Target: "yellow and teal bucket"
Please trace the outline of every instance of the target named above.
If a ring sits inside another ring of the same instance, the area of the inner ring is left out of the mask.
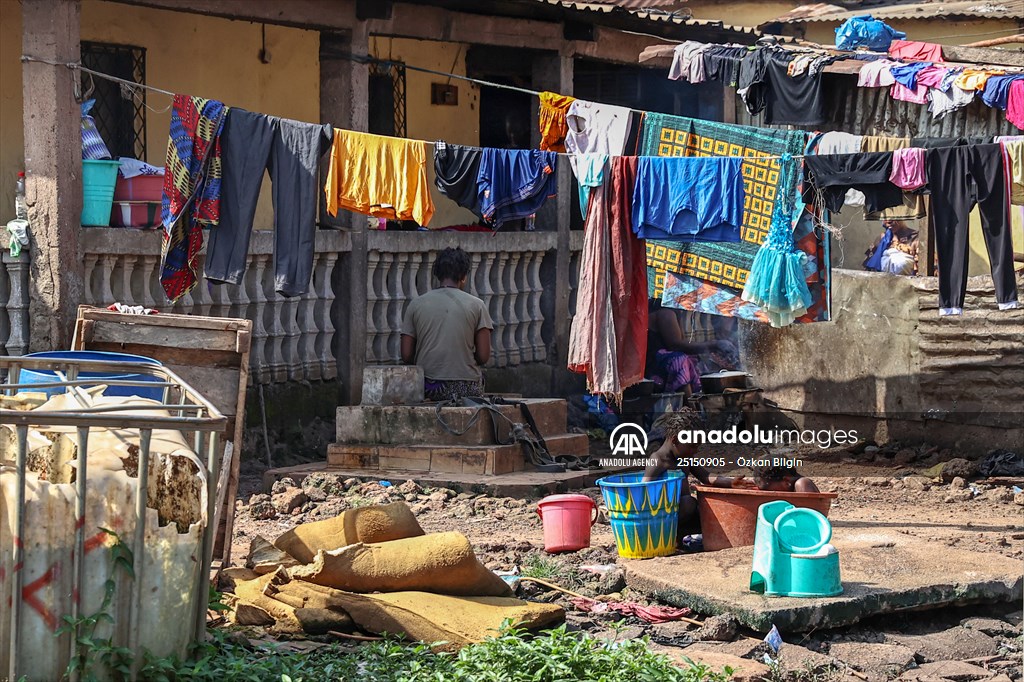
[[[671,555],[676,551],[679,505],[686,476],[681,472],[668,472],[666,476],[654,481],[642,482],[643,473],[632,473],[609,476],[598,480],[615,539],[618,553],[623,558],[640,559]]]

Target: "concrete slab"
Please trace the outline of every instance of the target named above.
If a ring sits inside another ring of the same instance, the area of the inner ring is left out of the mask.
[[[835,523],[832,543],[839,549],[844,593],[838,597],[814,599],[768,597],[747,591],[753,547],[744,547],[712,552],[644,560],[623,561],[628,586],[675,606],[685,606],[706,614],[730,613],[744,625],[762,633],[769,631],[773,623],[786,633],[848,626],[870,616],[892,612],[966,604],[1021,600],[1024,589],[1024,577],[1020,561],[992,553],[971,552],[932,543],[888,529],[867,529]]]
[[[264,472],[262,481],[264,490],[269,490],[275,481],[289,476],[300,485],[304,477],[314,472],[325,472],[347,477],[387,480],[397,483],[412,480],[424,487],[446,487],[457,491],[526,499],[539,497],[593,486],[598,478],[630,470],[626,468],[598,469],[549,473],[533,471],[496,475],[463,474],[395,469],[372,471],[332,467],[324,463],[316,463],[271,469]]]

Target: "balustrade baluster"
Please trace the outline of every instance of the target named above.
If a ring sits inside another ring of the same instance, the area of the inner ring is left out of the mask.
[[[251,351],[251,375],[255,383],[267,384],[272,382],[270,363],[268,356],[268,336],[267,325],[264,318],[267,306],[267,300],[263,288],[263,279],[265,267],[265,263],[261,258],[250,256],[250,260],[244,280],[250,304],[248,317],[253,321],[253,329]]]
[[[410,253],[398,253],[392,266],[392,274],[389,280],[391,285],[391,293],[388,310],[387,362],[394,363],[400,363],[401,359],[400,350],[400,334],[402,322],[402,317],[408,297],[406,279],[410,257]]]
[[[527,302],[530,322],[528,335],[529,343],[533,349],[533,361],[539,362],[546,360],[547,354],[542,334],[543,322],[543,314],[541,303],[543,292],[543,287],[540,277],[541,266],[545,255],[544,251],[533,252],[526,271],[528,284],[529,294]]]
[[[7,299],[7,310],[9,317],[10,327],[6,343],[6,352],[10,355],[21,355],[28,352],[29,338],[29,278],[30,274],[28,250],[26,248],[17,259],[10,257],[9,252],[3,254],[3,258],[9,277],[9,291]]]
[[[315,316],[319,329],[315,341],[315,352],[321,363],[321,377],[325,380],[332,380],[337,378],[337,360],[334,352],[335,334],[336,330],[332,320],[333,303],[335,296],[332,284],[333,274],[339,259],[338,254],[333,252],[326,252],[318,259],[317,268],[319,274],[315,279],[317,285],[317,294],[315,312]]]
[[[492,361],[494,365],[500,367],[505,366],[505,350],[502,339],[502,330],[504,326],[504,318],[500,298],[496,294],[492,279],[497,273],[491,271],[496,271],[494,253],[473,253],[472,258],[472,270],[476,287],[473,293],[484,302],[492,319],[494,326],[492,333]]]
[[[520,331],[521,321],[518,302],[520,288],[517,279],[517,273],[523,252],[513,251],[507,251],[502,254],[501,268],[502,280],[504,284],[507,327],[505,331],[508,364],[514,366],[520,364],[522,360],[522,353],[520,341]]]

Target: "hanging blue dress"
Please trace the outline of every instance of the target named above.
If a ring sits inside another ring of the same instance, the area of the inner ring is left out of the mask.
[[[759,305],[767,315],[772,327],[787,326],[806,313],[813,300],[806,282],[803,266],[807,258],[806,254],[797,249],[793,237],[793,224],[798,168],[797,164],[790,154],[784,154],[780,162],[779,183],[776,189],[776,199],[767,239],[755,255],[742,296],[743,300]]]

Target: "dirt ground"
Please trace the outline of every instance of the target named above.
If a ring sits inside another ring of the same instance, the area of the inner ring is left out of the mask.
[[[487,568],[541,578],[588,596],[611,595],[610,599],[643,600],[626,589],[621,570],[612,566],[617,559],[611,527],[603,520],[593,527],[591,549],[554,556],[544,554],[542,524],[536,512],[536,501],[461,493],[443,488],[423,489],[411,481],[392,480],[388,488],[375,479],[340,479],[334,474],[313,474],[302,483],[301,495],[285,481],[278,484],[272,497],[259,490],[260,480],[255,474],[244,477],[237,506],[233,552],[235,564],[244,562],[251,539],[258,534],[270,540],[299,523],[327,518],[355,506],[405,500],[426,532],[455,530],[466,534]],[[1024,562],[1024,494],[1014,492],[1012,485],[993,485],[971,475],[976,464],[960,461],[946,467],[945,481],[934,465],[949,459],[949,454],[926,448],[906,449],[896,445],[856,455],[846,451],[805,453],[801,473],[813,478],[822,490],[839,492],[829,517],[836,522],[893,527],[934,544],[936,561],[941,562],[944,547],[1002,554]],[[918,670],[915,666],[943,660],[968,660],[987,675],[963,670],[949,676],[922,667],[930,679],[974,680],[1004,674],[1013,681],[1022,679],[1021,604],[1004,604],[967,607],[884,617],[841,630],[801,634],[794,646],[841,662],[851,682],[890,679]],[[727,622],[701,628],[683,623],[650,625],[631,616],[616,637],[650,636],[654,642],[677,647],[697,642],[691,652],[711,646],[702,640],[715,640],[716,651],[761,660],[763,653],[748,636]],[[607,632],[621,616],[586,614],[573,607],[570,597],[524,581],[518,591],[523,598],[559,602],[567,608],[569,625],[596,633]],[[966,641],[960,631],[981,617],[997,619],[992,623],[975,622]],[[940,643],[947,641],[975,643],[959,650]],[[905,644],[916,636],[924,639],[913,646],[908,661]],[[600,503],[599,489],[580,490]],[[934,651],[944,646],[948,648],[948,657]],[[962,466],[965,476],[952,476]]]

